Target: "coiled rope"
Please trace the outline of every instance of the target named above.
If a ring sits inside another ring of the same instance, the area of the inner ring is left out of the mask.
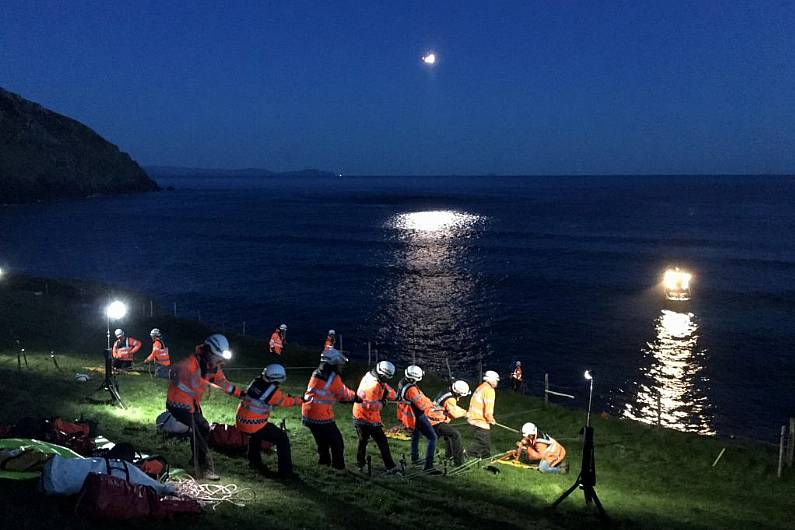
[[[218,505],[226,502],[238,507],[244,507],[246,502],[252,502],[255,498],[255,491],[251,488],[241,488],[237,485],[233,483],[227,484],[201,484],[191,477],[188,478],[171,480],[167,482],[175,487],[177,495],[191,498],[199,502],[203,507],[211,506],[214,511]]]

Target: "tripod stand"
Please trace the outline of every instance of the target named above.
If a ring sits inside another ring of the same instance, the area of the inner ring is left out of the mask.
[[[101,390],[106,390],[111,396],[105,401],[100,401],[100,402],[114,405],[117,404],[124,410],[126,407],[119,394],[118,383],[114,374],[113,374],[111,350],[106,348],[103,353],[105,361],[105,374],[103,382],[97,389],[95,393]]]
[[[590,418],[593,388],[593,379],[590,371],[585,371],[585,378],[590,381],[588,412],[586,425],[583,430],[584,434],[583,453],[580,473],[572,486],[560,495],[557,500],[553,503],[551,509],[555,508],[572,493],[578,488],[583,489],[586,505],[594,503],[598,510],[600,517],[606,521],[608,517],[595,491],[594,487],[596,483],[596,475],[594,453],[594,430],[590,423]]]

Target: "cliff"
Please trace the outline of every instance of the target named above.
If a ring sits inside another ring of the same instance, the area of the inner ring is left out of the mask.
[[[0,204],[26,202],[44,199],[85,196],[93,194],[139,192],[157,190],[158,186],[134,160],[86,126],[77,121],[49,110],[33,102],[0,88]]]

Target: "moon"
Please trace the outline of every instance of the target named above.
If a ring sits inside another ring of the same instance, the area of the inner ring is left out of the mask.
[[[434,52],[430,52],[428,53],[422,57],[422,61],[426,64],[431,65],[435,64],[436,60],[436,55]]]

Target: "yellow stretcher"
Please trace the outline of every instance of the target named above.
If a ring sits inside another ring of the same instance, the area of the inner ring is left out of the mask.
[[[387,438],[404,441],[411,441],[411,433],[399,426],[397,426],[384,431]]]
[[[491,462],[494,464],[504,465],[520,469],[527,470],[538,470],[538,464],[527,464],[516,460],[512,454],[508,454]]]

